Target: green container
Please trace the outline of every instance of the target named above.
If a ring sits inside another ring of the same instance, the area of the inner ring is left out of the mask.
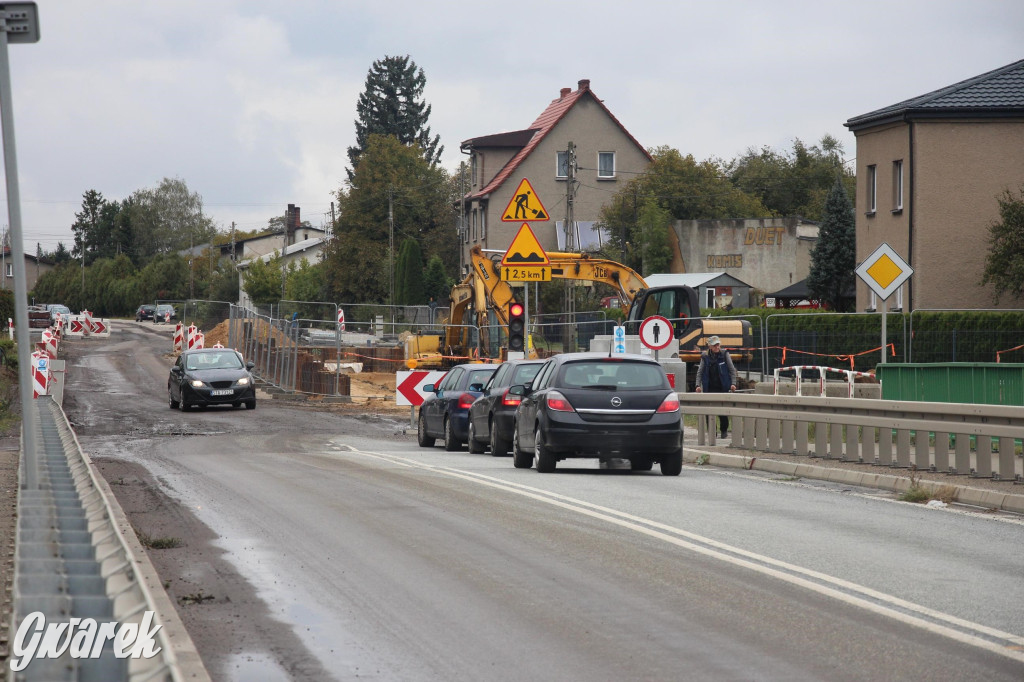
[[[882,383],[882,399],[893,400],[1024,406],[1024,363],[887,363],[876,365],[876,376]]]

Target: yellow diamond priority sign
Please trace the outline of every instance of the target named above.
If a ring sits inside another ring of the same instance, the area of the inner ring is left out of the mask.
[[[875,293],[883,301],[888,299],[913,273],[913,268],[890,246],[884,242],[856,268],[856,273]]]

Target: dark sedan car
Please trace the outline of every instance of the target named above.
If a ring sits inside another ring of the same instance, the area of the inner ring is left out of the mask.
[[[170,409],[180,408],[183,412],[193,405],[204,406],[229,404],[239,408],[243,403],[250,411],[256,407],[255,384],[250,372],[255,364],[251,362],[245,362],[240,352],[227,348],[208,348],[184,351],[178,358],[170,373],[167,386]]]
[[[154,323],[168,322],[177,320],[177,312],[173,305],[166,304],[161,304],[156,306],[153,317]]]
[[[628,459],[633,470],[650,470],[654,462],[660,463],[661,474],[677,476],[682,468],[682,426],[679,400],[662,367],[653,358],[637,355],[608,355],[588,353],[569,353],[555,356],[546,361],[533,382],[512,387],[509,393],[523,397],[517,411],[512,443],[514,467],[529,468],[533,463],[539,472],[552,472],[559,460],[570,458]]]
[[[136,321],[153,320],[156,306],[152,304],[143,304],[138,307],[135,316]]]
[[[481,394],[482,389],[499,365],[490,364],[464,364],[453,367],[436,386],[432,384],[425,385],[423,390],[428,394],[420,407],[418,422],[418,442],[421,447],[432,447],[437,438],[443,438],[445,449],[449,451],[458,450],[467,439],[468,427],[468,414],[470,406]]]
[[[521,397],[509,394],[509,388],[514,385],[527,383],[533,380],[543,364],[544,360],[510,360],[500,365],[483,389],[483,393],[471,406],[469,416],[468,448],[470,453],[483,453],[489,443],[492,456],[505,456],[510,449],[515,412]]]

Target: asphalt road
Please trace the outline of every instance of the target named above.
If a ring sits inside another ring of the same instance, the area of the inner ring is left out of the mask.
[[[126,509],[147,524],[154,512],[193,532],[179,561],[155,558],[215,679],[540,680],[1022,680],[1024,673],[1024,526],[1019,520],[895,502],[889,494],[704,467],[685,467],[681,477],[560,465],[552,476],[512,468],[510,459],[418,448],[406,416],[325,413],[259,401],[257,411],[214,409],[183,414],[166,407],[169,329],[115,321],[111,339],[69,341],[66,408],[86,452],[99,459]],[[133,508],[124,472],[139,472],[142,497],[162,500]],[[175,590],[203,590],[220,606],[182,598]],[[216,590],[234,590],[228,604]]]

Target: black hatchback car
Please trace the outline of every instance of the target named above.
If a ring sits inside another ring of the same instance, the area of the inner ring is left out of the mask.
[[[679,400],[660,364],[647,356],[570,353],[555,356],[547,360],[533,382],[512,387],[508,393],[522,397],[517,411],[512,445],[514,467],[529,468],[533,463],[539,472],[553,472],[558,461],[570,458],[629,459],[632,470],[650,470],[655,462],[659,462],[662,475],[677,476],[682,469],[682,426]]]
[[[253,362],[245,362],[238,351],[228,348],[208,348],[184,351],[178,358],[169,375],[167,387],[169,408],[179,408],[183,411],[194,405],[203,406],[229,404],[237,408],[243,404],[251,410],[256,408],[256,398],[254,380],[249,371],[255,366]]]
[[[469,453],[483,453],[489,443],[492,456],[505,456],[510,450],[515,412],[521,397],[509,394],[509,388],[514,385],[527,383],[533,380],[544,363],[544,360],[510,360],[501,364],[484,387],[482,395],[476,400],[470,408],[467,440]]]
[[[445,449],[451,451],[458,450],[467,439],[468,427],[468,413],[471,405],[481,394],[482,389],[499,365],[492,364],[465,364],[454,366],[436,385],[428,384],[422,388],[428,394],[419,408],[418,429],[418,444],[422,447],[432,447],[437,438],[443,438]]]
[[[143,304],[138,307],[135,316],[136,321],[153,320],[156,306],[152,304]]]

